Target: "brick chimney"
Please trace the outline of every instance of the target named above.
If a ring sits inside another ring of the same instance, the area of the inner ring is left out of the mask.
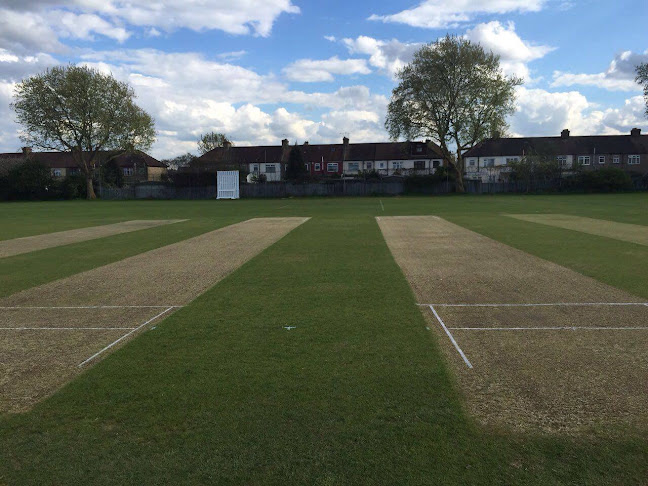
[[[224,141],[223,143],[223,147],[226,151],[230,149],[232,145],[230,141]]]
[[[349,148],[349,143],[350,141],[348,137],[344,136],[343,139],[343,153],[342,155],[343,161],[347,160],[348,156]]]
[[[570,131],[568,129],[564,129],[561,133],[561,138],[565,139],[570,137]]]
[[[22,152],[24,156],[27,156],[31,154],[32,152],[32,148],[30,147],[22,147]]]
[[[289,140],[287,139],[283,139],[282,142],[282,148],[285,149],[289,147]]]
[[[636,137],[640,136],[641,134],[641,129],[637,128],[633,128],[631,131],[631,136]]]
[[[309,143],[310,142],[306,141],[302,144],[306,147],[310,146],[309,145]]]

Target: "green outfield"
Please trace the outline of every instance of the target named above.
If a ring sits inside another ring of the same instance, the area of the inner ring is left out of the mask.
[[[572,485],[644,484],[648,475],[648,417],[640,391],[648,384],[647,345],[648,303],[648,245],[619,238],[617,227],[641,234],[648,225],[648,194],[548,196],[472,196],[214,201],[162,201],[9,203],[0,205],[0,241],[141,220],[185,220],[0,258],[0,462],[0,484],[325,484],[551,484]],[[562,295],[572,303],[625,303],[636,307],[597,312],[592,309],[436,308],[473,362],[475,374],[471,375],[440,328],[423,304],[491,303],[498,296],[516,304],[554,302]],[[536,327],[552,324],[563,333],[536,337],[545,355],[518,333],[499,341],[493,333],[468,333],[477,324],[515,330],[527,319]],[[429,232],[404,238],[399,226],[388,239],[383,216],[432,216]],[[555,382],[569,391],[546,398],[556,370],[550,367],[567,353],[578,360],[565,361]],[[570,216],[596,221],[596,232],[583,224],[568,228],[546,222]],[[76,366],[131,329],[138,330],[85,366]],[[577,332],[598,319],[609,338]],[[592,368],[609,374],[613,365],[626,375],[598,382]],[[196,278],[205,279],[202,287],[181,271],[193,257]],[[483,410],[477,407],[473,387],[492,401]],[[393,256],[401,247],[412,250],[403,263]],[[60,333],[93,332],[95,341]],[[588,410],[600,410],[602,419],[589,421]],[[509,371],[512,379],[502,384],[496,379]],[[616,395],[601,403],[596,392]],[[538,383],[537,389],[523,387],[519,383]],[[426,251],[412,251],[413,240]],[[547,416],[558,403],[561,413]],[[221,258],[228,268],[216,272]],[[252,225],[260,230],[236,233]],[[526,395],[516,403],[516,389]],[[482,372],[486,364],[498,374]],[[288,222],[276,230],[273,221]]]

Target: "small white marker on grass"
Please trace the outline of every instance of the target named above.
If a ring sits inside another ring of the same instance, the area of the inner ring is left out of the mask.
[[[384,206],[382,200],[379,200],[383,213],[385,209],[384,210]]]
[[[289,330],[289,331],[297,328],[295,327],[297,326],[284,326],[284,329]]]

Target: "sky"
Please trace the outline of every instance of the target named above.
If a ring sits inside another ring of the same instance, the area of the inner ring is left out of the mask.
[[[463,36],[500,55],[503,72],[525,79],[516,94],[516,112],[509,120],[512,136],[554,136],[567,127],[573,135],[629,133],[631,127],[648,128],[642,91],[634,81],[636,64],[648,61],[648,2],[644,0],[461,0],[385,1],[237,0],[0,0],[0,153],[20,150],[20,130],[10,106],[16,82],[55,65],[75,64],[91,66],[129,83],[137,95],[136,102],[156,119],[157,140],[149,153],[162,160],[188,152],[196,153],[199,135],[212,131],[224,133],[237,145],[275,145],[286,137],[292,143],[338,143],[347,135],[352,143],[388,141],[384,120],[391,91],[397,84],[397,73],[420,47],[448,34]]]

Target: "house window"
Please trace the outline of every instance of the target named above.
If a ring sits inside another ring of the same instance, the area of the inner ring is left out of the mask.
[[[321,169],[321,164],[319,163],[315,163],[315,168],[314,166],[315,171],[320,171]]]
[[[385,163],[384,162],[380,162],[379,164],[379,168],[382,169],[384,169],[385,165]]]
[[[628,165],[636,165],[640,164],[640,155],[629,155],[628,158]]]
[[[308,173],[309,169],[309,164],[307,163],[305,163],[305,169]]]
[[[403,165],[403,163],[399,161],[395,161],[397,162],[393,162],[393,169],[397,170],[402,169]]]
[[[423,147],[419,145],[416,148],[416,152],[418,153],[422,153],[423,149]]]
[[[348,170],[351,172],[356,171],[356,173],[359,169],[359,163],[357,162],[350,162],[352,163],[348,163]]]
[[[578,159],[579,164],[586,166],[590,165],[590,156],[579,156]]]
[[[613,158],[613,163],[615,164],[619,164],[620,162],[620,156],[618,155],[614,155]]]
[[[52,169],[52,175],[55,177],[60,177],[62,176],[62,172],[61,169]]]
[[[327,163],[327,172],[337,172],[338,170],[338,163]]]
[[[370,170],[374,167],[373,166],[372,162],[366,162],[366,167],[369,171]]]
[[[469,166],[475,166],[476,164],[476,160],[474,159],[470,159],[469,162]]]
[[[605,155],[601,155],[599,156],[598,157],[598,163],[601,164],[605,164],[606,159]]]
[[[259,171],[259,165],[257,164],[253,164],[252,167],[252,172],[258,173]]]
[[[425,161],[421,161],[417,160],[418,161],[414,161],[414,169],[420,170],[425,169]]]
[[[488,167],[494,167],[495,163],[495,159],[493,158],[485,158],[484,161],[483,167],[487,168]]]
[[[434,160],[432,163],[433,168],[437,168],[440,166],[440,162],[442,162],[438,160]]]
[[[266,164],[265,169],[266,169],[265,172],[268,173],[276,173],[276,169],[275,164]]]
[[[123,175],[126,176],[132,176],[134,172],[132,167],[124,167],[123,170]]]
[[[567,156],[561,155],[559,156],[557,156],[556,159],[560,167],[566,167],[567,165]]]
[[[519,161],[518,157],[507,157],[506,160],[506,164],[513,163],[515,163]]]

